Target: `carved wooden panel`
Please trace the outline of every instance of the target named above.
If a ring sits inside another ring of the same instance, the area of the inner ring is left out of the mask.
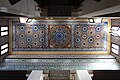
[[[120,26],[120,19],[112,19],[111,22],[112,26],[116,26],[114,25]]]
[[[112,42],[116,44],[120,45],[120,37],[114,36],[112,34],[111,38]]]

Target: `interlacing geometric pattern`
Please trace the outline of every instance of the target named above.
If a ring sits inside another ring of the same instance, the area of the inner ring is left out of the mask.
[[[58,25],[60,26],[56,25],[58,26],[50,26],[49,29],[49,33],[50,31],[49,36],[49,47],[52,48],[70,48],[71,47],[70,42],[71,44],[71,28],[70,30],[71,27],[67,25]]]
[[[30,24],[25,24],[21,23],[13,22],[13,51],[106,51],[107,49],[107,37],[108,33],[106,32],[108,28],[108,24],[107,22],[99,23],[90,23],[86,21],[72,20],[64,21],[66,20],[39,20],[41,21],[34,22]]]

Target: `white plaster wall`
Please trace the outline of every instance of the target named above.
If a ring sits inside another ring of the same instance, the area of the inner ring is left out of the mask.
[[[17,10],[21,12],[22,12],[33,15],[38,16],[40,16],[39,11],[35,11],[35,6],[38,5],[34,0],[22,0],[17,3],[13,5],[10,4],[8,0],[0,0],[0,6],[2,6],[12,9]]]
[[[31,14],[34,14],[35,16],[35,7],[34,0],[27,0],[27,4],[29,5],[25,6],[28,8],[28,12]]]
[[[12,8],[12,7],[8,0],[0,0],[0,6],[2,6]]]
[[[43,80],[43,71],[41,70],[32,70],[32,71],[29,76],[27,80]]]
[[[19,10],[23,12],[28,12],[27,5],[28,5],[27,0],[22,0],[17,3],[13,5],[13,7],[15,10]]]
[[[21,0],[21,1],[14,5],[13,4],[14,9],[19,10],[23,12],[24,12],[38,16],[40,16],[40,14],[36,14],[37,11],[35,11],[35,6],[38,5],[34,0]],[[39,12],[38,11],[38,13],[39,13]]]
[[[87,70],[76,70],[76,79],[74,80],[92,80],[92,77],[91,79],[90,75]]]
[[[97,11],[111,7],[116,5],[120,5],[120,0],[102,0],[101,2],[97,2],[94,0],[86,0],[82,3],[83,5],[83,10],[82,15],[83,15]]]

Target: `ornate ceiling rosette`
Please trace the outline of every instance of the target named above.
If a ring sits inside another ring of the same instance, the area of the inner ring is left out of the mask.
[[[66,48],[70,47],[71,37],[71,31],[70,26],[66,25],[50,25],[49,28],[49,47],[52,48]]]

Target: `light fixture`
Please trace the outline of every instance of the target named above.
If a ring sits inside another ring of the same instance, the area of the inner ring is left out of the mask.
[[[28,18],[24,17],[20,17],[20,19],[19,17],[20,23],[26,23],[26,22]]]
[[[118,27],[112,27],[110,30],[112,31],[108,33],[111,33],[113,35],[120,37],[120,28]]]
[[[28,18],[26,22],[27,23],[31,23],[33,19],[32,18]]]
[[[102,18],[95,18],[94,21],[95,19],[95,23],[102,23]]]
[[[115,31],[119,31],[120,28],[118,27],[113,27],[109,30]]]
[[[90,23],[94,23],[95,22],[93,18],[89,18],[89,21]]]

